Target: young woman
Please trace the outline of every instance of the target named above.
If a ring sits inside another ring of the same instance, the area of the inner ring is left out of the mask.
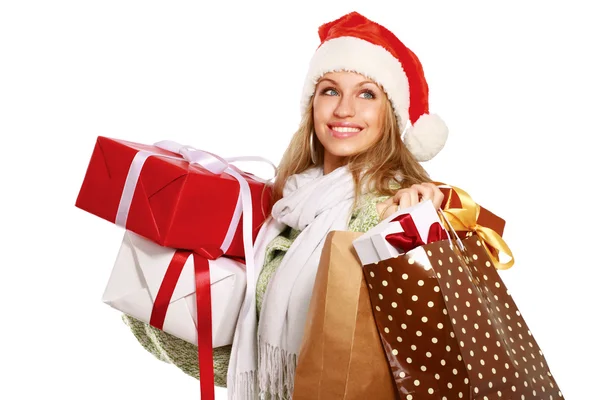
[[[227,385],[230,399],[287,399],[292,397],[295,368],[313,285],[325,237],[330,230],[366,231],[397,210],[430,198],[436,207],[440,207],[443,197],[419,162],[429,160],[441,150],[447,138],[447,128],[439,117],[428,113],[428,88],[419,59],[387,29],[354,12],[319,27],[321,44],[312,58],[304,87],[302,101],[302,120],[281,161],[274,184],[272,214],[263,226],[255,243],[257,265],[262,266],[257,285],[257,293],[251,304],[258,311],[238,320],[233,346],[214,350],[216,384]],[[197,347],[124,315],[125,320],[144,347],[161,359],[173,363],[192,376],[198,377]]]

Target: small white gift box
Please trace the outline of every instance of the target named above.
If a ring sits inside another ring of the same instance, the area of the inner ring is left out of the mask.
[[[393,246],[386,238],[387,235],[405,232],[399,221],[392,221],[401,215],[410,214],[414,222],[418,233],[420,237],[426,244],[429,235],[429,231],[431,226],[436,223],[440,224],[440,218],[430,199],[414,206],[400,210],[393,214],[365,233],[352,243],[363,265],[367,265],[398,256],[404,253],[404,251]]]
[[[127,230],[124,238],[102,300],[110,306],[149,324],[154,302],[168,267],[176,251],[170,248],[161,246]],[[215,260],[209,260],[212,319],[212,332],[213,348],[231,344],[246,288],[245,265],[229,258],[221,257]],[[186,261],[170,301],[162,330],[191,343],[197,345],[196,310],[196,291],[193,256]]]

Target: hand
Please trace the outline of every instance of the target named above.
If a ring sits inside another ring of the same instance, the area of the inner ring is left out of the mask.
[[[434,184],[426,182],[427,183],[415,184],[409,188],[401,189],[392,197],[382,202],[377,204],[377,210],[380,216],[380,220],[383,220],[393,214],[398,210],[414,206],[420,202],[428,200],[432,200],[433,205],[436,209],[440,208],[444,198],[443,192]]]

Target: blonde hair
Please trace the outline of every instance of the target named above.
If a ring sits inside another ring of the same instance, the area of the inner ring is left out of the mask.
[[[363,152],[347,157],[347,167],[352,174],[355,185],[355,196],[353,208],[357,206],[361,193],[361,187],[366,186],[372,194],[393,196],[398,188],[407,188],[414,184],[432,181],[425,169],[419,164],[401,140],[401,133],[390,101],[386,97],[385,106],[383,112],[382,137],[369,148]],[[273,204],[283,197],[283,188],[288,177],[295,174],[303,172],[314,165],[311,158],[310,138],[314,131],[313,106],[313,95],[300,124],[299,128],[293,136],[280,162],[273,186],[271,204]],[[313,139],[317,165],[323,165],[324,148],[315,135]]]

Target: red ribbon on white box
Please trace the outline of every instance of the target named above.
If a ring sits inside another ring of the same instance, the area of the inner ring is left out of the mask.
[[[439,222],[433,222],[429,227],[428,236],[424,239],[422,238],[419,232],[411,214],[403,214],[391,220],[391,222],[398,221],[403,228],[403,232],[399,232],[388,234],[384,237],[389,243],[401,251],[405,253],[419,246],[438,241],[448,239],[448,235],[447,233]]]
[[[162,330],[170,302],[181,273],[190,255],[194,258],[194,270],[196,289],[197,341],[201,399],[214,399],[214,369],[212,355],[212,315],[209,260],[215,260],[223,254],[220,249],[214,250],[201,249],[198,253],[185,250],[177,250],[173,256],[155,299],[150,319],[150,325]]]
[[[405,252],[404,247],[413,247],[421,245],[430,238],[434,239],[430,230],[432,225],[438,224],[435,229],[439,229],[439,234],[442,239],[448,237],[443,235],[444,230],[440,223],[440,218],[431,200],[427,200],[414,206],[399,210],[369,230],[365,234],[353,241],[354,247],[363,265],[369,264],[396,257]],[[404,224],[401,223],[404,215],[410,216],[412,224],[408,227],[406,219]],[[396,238],[396,243],[390,243],[389,238]]]

